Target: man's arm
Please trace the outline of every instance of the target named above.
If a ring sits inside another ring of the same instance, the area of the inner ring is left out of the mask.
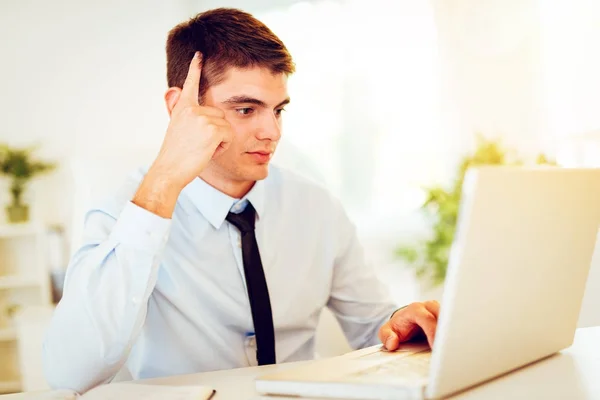
[[[43,347],[43,362],[46,379],[51,387],[72,389],[81,392],[112,379],[126,361],[130,350],[144,323],[148,299],[156,283],[157,271],[170,227],[170,220],[162,218],[128,202],[118,216],[106,209],[94,209],[87,214],[84,230],[84,244],[74,256],[68,268],[63,296],[53,316]]]
[[[377,344],[379,340],[377,336],[378,330],[387,322],[394,311],[398,309],[398,305],[393,303],[387,287],[378,278],[374,269],[366,264],[362,248],[358,240],[355,228],[348,218],[340,204],[334,203],[334,211],[335,219],[331,222],[335,224],[338,237],[338,254],[334,267],[332,285],[328,306],[337,318],[352,348],[357,349]]]
[[[395,351],[401,343],[409,340],[423,333],[431,346],[433,346],[440,306],[437,301],[416,302],[399,308],[393,304],[386,287],[377,277],[374,270],[366,265],[361,247],[358,241],[354,227],[345,214],[341,206],[337,206],[335,222],[340,239],[340,245],[334,269],[332,290],[328,305],[336,316],[353,348],[360,348],[381,343],[389,350]]]
[[[84,244],[71,261],[66,277],[63,298],[57,308],[45,340],[43,360],[46,377],[53,388],[67,388],[82,392],[111,379],[125,362],[131,348],[143,326],[147,310],[147,303],[156,283],[158,268],[167,239],[171,218],[181,190],[203,171],[211,160],[225,151],[233,136],[230,124],[224,119],[224,112],[217,108],[200,106],[198,97],[201,72],[201,54],[197,52],[191,61],[183,88],[169,88],[166,98],[171,118],[159,154],[134,194],[132,190],[119,198],[117,206],[93,210],[87,216],[84,231]]]

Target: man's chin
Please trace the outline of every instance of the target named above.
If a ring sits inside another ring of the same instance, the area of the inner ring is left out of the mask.
[[[231,171],[233,172],[232,178],[233,178],[239,181],[244,181],[246,182],[263,180],[267,178],[269,170],[269,164],[256,164],[254,165],[246,165],[241,168],[239,168],[235,171]]]
[[[269,171],[269,164],[261,164],[259,165],[254,166],[248,171],[247,176],[247,180],[252,180],[254,181],[263,180],[267,178]]]

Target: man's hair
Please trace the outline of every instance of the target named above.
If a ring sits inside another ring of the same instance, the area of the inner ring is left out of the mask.
[[[167,67],[167,82],[169,86],[182,88],[189,69],[189,66],[195,52],[200,51],[203,57],[203,66],[200,84],[200,97],[204,95],[208,87],[222,82],[228,69],[232,67],[242,68],[257,67],[267,68],[274,74],[284,73],[290,75],[296,70],[290,54],[281,40],[264,24],[250,14],[237,9],[225,8],[218,8],[201,13],[173,28],[169,33],[166,45]]]

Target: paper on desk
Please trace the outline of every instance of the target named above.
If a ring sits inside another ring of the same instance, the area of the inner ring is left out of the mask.
[[[19,393],[18,398],[24,400],[77,400],[77,395],[75,392],[68,390],[57,390],[53,391],[33,391],[29,392]]]
[[[152,385],[128,383],[113,383],[99,386],[87,392],[76,399],[81,400],[120,400],[122,399],[133,400],[208,400],[214,395],[214,390],[204,386],[174,386]]]

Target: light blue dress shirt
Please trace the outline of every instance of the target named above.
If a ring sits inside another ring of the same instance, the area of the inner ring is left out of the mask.
[[[272,305],[278,363],[314,358],[316,328],[322,309],[328,306],[337,318],[352,347],[359,348],[378,343],[377,332],[395,309],[386,288],[366,264],[353,226],[339,202],[323,188],[287,170],[271,166],[268,178],[258,182],[243,199],[231,198],[197,178],[182,190],[171,219],[164,219],[130,202],[146,171],[142,169],[128,179],[119,192],[88,212],[85,219],[83,245],[72,258],[67,273],[63,298],[57,307],[45,339],[43,357],[46,378],[52,388],[68,388],[81,392],[112,379],[125,364],[134,379],[191,373],[256,365],[256,350],[250,306],[246,292],[239,231],[224,219],[228,212],[241,212],[249,201],[257,211],[256,234]]]

